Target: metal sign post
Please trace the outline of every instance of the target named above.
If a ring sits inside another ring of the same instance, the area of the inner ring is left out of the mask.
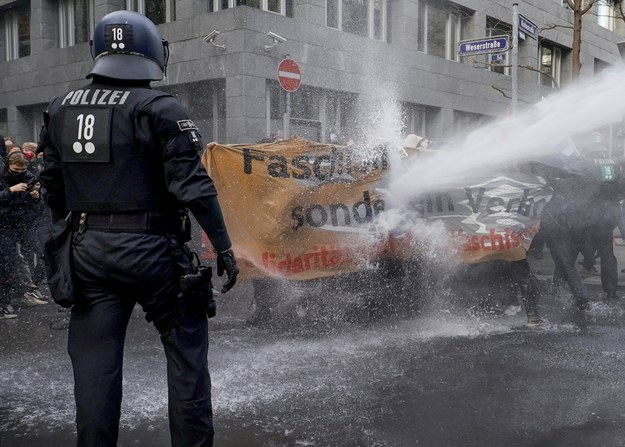
[[[511,111],[513,115],[516,112],[518,100],[518,77],[519,55],[518,44],[519,24],[518,3],[513,3],[513,19],[512,42],[512,67],[511,104]]]
[[[286,96],[286,110],[283,119],[283,126],[284,138],[286,139],[290,139],[290,130],[291,108],[291,93],[287,91]]]

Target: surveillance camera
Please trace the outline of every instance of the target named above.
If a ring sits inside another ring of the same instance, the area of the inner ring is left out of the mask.
[[[274,41],[282,43],[286,42],[287,39],[284,38],[270,31],[270,32],[267,33],[267,36],[274,40]]]
[[[214,29],[214,30],[204,37],[203,40],[205,43],[209,43],[213,45],[215,47],[220,48],[223,52],[227,48],[223,45],[215,43],[215,40],[220,33],[217,29]]]
[[[212,31],[209,34],[204,37],[203,41],[206,42],[211,42],[221,33],[216,29]]]

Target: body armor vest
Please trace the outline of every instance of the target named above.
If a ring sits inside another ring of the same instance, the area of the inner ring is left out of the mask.
[[[92,84],[72,91],[55,99],[49,109],[52,126],[48,130],[50,139],[59,151],[65,184],[67,207],[71,211],[101,213],[127,212],[147,210],[171,211],[169,196],[164,179],[162,142],[150,129],[150,117],[143,108],[158,98],[171,95],[142,87],[130,87]]]

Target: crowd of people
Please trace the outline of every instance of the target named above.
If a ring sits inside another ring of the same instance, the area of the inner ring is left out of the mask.
[[[44,290],[45,272],[36,231],[48,214],[42,198],[43,192],[38,178],[42,165],[42,158],[36,155],[36,142],[24,142],[21,146],[8,137],[0,139],[0,226],[2,233],[0,240],[0,319],[16,319],[21,309],[49,303]]]
[[[551,200],[546,203],[540,214],[540,231],[533,240],[527,255],[542,259],[544,246],[548,247],[554,265],[553,286],[548,292],[561,293],[567,285],[573,298],[576,309],[583,312],[590,308],[590,293],[584,285],[582,275],[600,275],[606,302],[613,303],[617,300],[618,276],[617,260],[614,254],[614,244],[625,244],[625,223],[623,209],[625,194],[625,163],[621,160],[611,158],[608,149],[596,139],[596,134],[591,133],[576,137],[566,144],[575,148],[575,155],[552,155],[528,163],[522,167],[543,178],[553,192]],[[526,255],[525,259],[511,262],[490,262],[490,269],[506,276],[511,286],[512,304],[503,312],[510,316],[510,308],[520,312],[520,300],[525,306],[528,327],[544,326],[548,321],[540,316],[538,303],[543,291],[531,269]],[[426,150],[421,144],[422,138],[415,135],[409,135],[404,142],[406,152]],[[618,227],[620,238],[615,238],[615,231]]]
[[[615,230],[623,228],[622,202],[625,197],[625,182],[622,162],[610,158],[608,151],[600,144],[591,140],[584,140],[580,146],[581,157],[565,169],[545,166],[542,173],[553,190],[553,197],[545,206],[541,214],[541,231],[530,248],[530,254],[538,257],[542,256],[542,246],[547,246],[554,262],[554,286],[556,290],[566,285],[573,296],[576,308],[581,311],[588,310],[590,303],[589,294],[582,282],[581,274],[593,274],[600,275],[602,288],[607,302],[617,301],[618,273],[617,260],[614,254]],[[599,258],[599,270],[595,265]],[[624,237],[625,233],[620,233],[620,239]]]
[[[541,215],[541,229],[532,242],[528,255],[538,258],[542,258],[544,247],[548,247],[555,266],[553,284],[553,291],[568,286],[578,310],[586,310],[589,306],[589,295],[583,285],[582,274],[600,275],[606,301],[613,302],[617,299],[618,271],[613,244],[625,244],[625,221],[622,213],[625,181],[620,164],[612,161],[603,146],[586,142],[583,156],[577,166],[566,170],[542,164],[540,172],[554,192],[552,199],[545,207]],[[48,303],[43,291],[45,272],[36,238],[36,229],[48,215],[42,199],[43,192],[37,176],[43,166],[42,154],[36,154],[37,143],[28,142],[18,145],[10,138],[2,138],[0,142],[0,222],[3,228],[2,247],[0,258],[0,319],[16,319],[21,309]],[[547,323],[538,313],[538,295],[536,282],[526,260],[511,262],[511,274],[517,290],[513,292],[522,298],[530,327]],[[410,135],[406,140],[406,150],[423,148],[420,137]],[[262,142],[276,142],[285,139],[281,131]],[[612,236],[618,227],[619,239]],[[609,173],[607,180],[601,175]],[[603,166],[598,161],[609,163]]]

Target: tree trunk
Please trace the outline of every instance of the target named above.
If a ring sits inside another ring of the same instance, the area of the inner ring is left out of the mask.
[[[574,0],[574,5],[573,12],[574,16],[573,21],[573,30],[572,53],[572,77],[573,81],[577,81],[579,78],[581,67],[580,53],[581,47],[582,20],[583,16],[582,6],[582,0]]]

